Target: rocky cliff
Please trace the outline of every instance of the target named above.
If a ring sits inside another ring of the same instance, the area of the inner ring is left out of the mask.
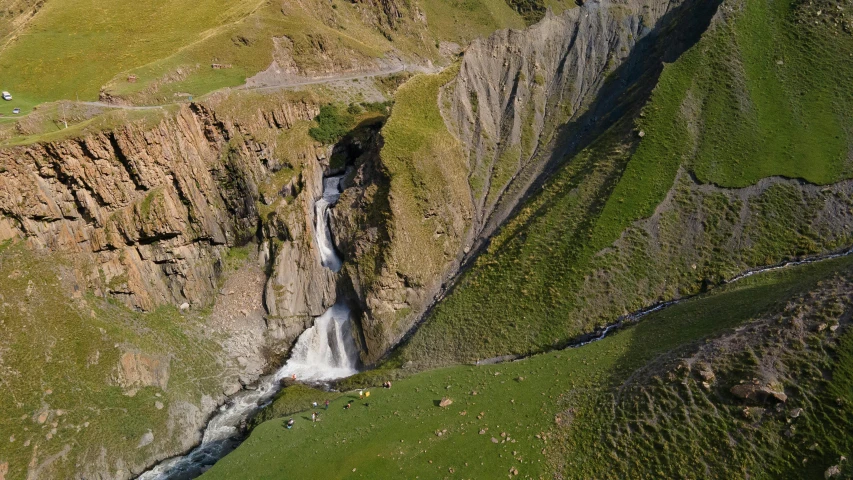
[[[283,220],[284,227],[274,233],[283,241],[274,253],[293,258],[293,241],[304,247],[310,243],[311,204],[322,179],[317,157],[323,157],[322,150],[308,149],[287,160],[279,156],[275,144],[253,140],[258,129],[286,129],[295,122],[314,118],[317,106],[307,103],[285,103],[258,116],[253,123],[240,123],[218,117],[214,110],[203,105],[181,108],[175,116],[167,118],[152,128],[132,124],[74,139],[6,149],[0,152],[0,191],[0,239],[22,237],[32,248],[81,254],[80,283],[99,295],[114,296],[135,309],[148,310],[162,304],[201,306],[209,302],[217,286],[223,255],[229,248],[254,238],[260,221],[256,205],[261,184],[283,168],[304,168],[299,177],[306,190]],[[313,309],[289,297],[308,293],[288,290],[281,300],[303,315],[322,307],[322,300]],[[275,285],[282,283],[288,271],[277,271]],[[274,315],[278,313],[275,297],[267,300]],[[302,269],[311,270],[311,262],[301,262]],[[293,165],[302,159],[305,165]]]
[[[11,336],[0,343],[0,365],[18,384],[28,371],[33,380],[64,390],[93,388],[90,400],[55,398],[49,403],[60,411],[82,411],[98,402],[99,389],[117,387],[116,408],[130,401],[133,416],[141,412],[134,402],[151,395],[156,414],[141,441],[130,434],[104,447],[102,458],[94,459],[87,449],[99,441],[85,439],[86,449],[60,449],[68,434],[28,441],[15,453],[33,458],[29,471],[7,451],[13,479],[26,470],[35,478],[60,478],[70,471],[106,478],[126,478],[162,458],[180,453],[195,443],[209,413],[225,398],[278,362],[299,334],[335,300],[337,276],[321,266],[314,238],[314,200],[321,195],[327,151],[307,137],[307,128],[317,113],[319,101],[309,95],[282,94],[263,96],[223,94],[158,117],[128,122],[114,128],[0,150],[0,249],[17,244],[3,259],[4,268],[29,281],[20,311],[3,308],[0,320]],[[62,263],[43,275],[14,266],[33,254]],[[54,379],[52,361],[86,363],[85,382],[64,370]],[[17,346],[31,344],[46,355],[44,360],[19,362]],[[73,344],[81,352],[66,358],[62,340],[91,330],[96,333]],[[111,433],[108,419],[85,419],[98,431]],[[15,401],[9,419],[20,417],[29,404]],[[37,328],[54,332],[50,336],[34,335],[33,321],[46,323]],[[134,311],[146,312],[133,321],[122,320]],[[51,292],[51,311],[46,310],[46,292]],[[114,299],[130,308],[107,306]],[[10,284],[4,293],[12,294],[18,286]],[[84,322],[77,325],[79,312],[85,312]],[[73,468],[75,461],[92,467]],[[59,282],[51,291],[45,282]],[[64,461],[49,460],[59,453]]]

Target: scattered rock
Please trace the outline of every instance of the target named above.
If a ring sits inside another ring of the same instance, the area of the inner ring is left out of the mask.
[[[452,404],[453,402],[450,398],[446,397],[445,397],[439,402],[439,406],[442,407],[446,407]]]
[[[786,402],[787,398],[786,394],[782,392],[778,392],[773,390],[768,387],[754,384],[740,384],[731,388],[730,392],[737,397],[744,400],[755,403],[763,403],[769,400],[771,401]]]
[[[803,408],[794,408],[790,413],[790,417],[793,418],[797,418],[804,412]]]
[[[486,433],[487,429],[486,427],[485,429],[481,429],[479,432],[480,435],[482,435]]]
[[[645,132],[642,130],[640,130],[637,135],[639,136],[637,137],[643,138],[645,136]]]
[[[141,448],[153,443],[154,439],[154,437],[153,432],[150,430],[142,436],[137,447],[137,448]]]
[[[169,377],[169,360],[166,358],[161,358],[140,353],[126,352],[120,357],[121,377],[121,385],[126,388],[151,386],[158,387],[163,390],[167,389]]]
[[[185,302],[180,305],[180,311],[185,311],[189,310],[190,306],[190,304],[186,302]]]
[[[0,480],[5,480],[5,476],[8,472],[9,468],[8,462],[2,462],[4,463],[0,463]]]
[[[835,465],[830,467],[824,472],[824,477],[828,479],[833,477],[837,477],[841,475],[841,470],[839,466]]]
[[[493,437],[491,438],[491,442],[496,444],[500,442],[499,441],[497,438]]]
[[[155,401],[155,407],[157,410],[161,410],[164,408],[164,404],[163,403],[159,401]]]
[[[699,371],[700,376],[704,382],[710,383],[714,382],[715,378],[715,374],[710,368],[706,368]]]
[[[514,467],[510,468],[510,474],[514,476],[518,475],[519,474],[518,470]]]

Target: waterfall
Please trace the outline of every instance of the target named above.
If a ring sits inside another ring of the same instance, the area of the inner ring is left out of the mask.
[[[353,339],[349,308],[342,302],[338,302],[315,320],[314,325],[302,333],[292,351],[291,356],[285,365],[277,374],[278,379],[294,375],[300,381],[328,381],[352,375],[357,372],[358,352]],[[322,265],[336,272],[340,270],[342,263],[334,248],[328,221],[330,206],[337,202],[341,194],[340,185],[343,176],[325,177],[322,197],[315,202],[316,225],[315,232]]]
[[[354,341],[349,307],[343,302],[338,302],[314,320],[314,325],[300,335],[288,361],[274,374],[260,379],[256,388],[243,390],[230,398],[209,421],[206,427],[201,444],[186,455],[167,460],[138,476],[139,480],[184,480],[198,477],[218,460],[236,448],[241,441],[239,437],[241,424],[262,406],[270,401],[280,388],[280,380],[295,375],[299,382],[326,382],[358,373],[359,354]],[[340,185],[343,176],[324,178],[323,196],[315,202],[315,235],[322,265],[337,273],[341,269],[342,262],[334,248],[328,222],[330,206],[337,202],[341,194]]]
[[[314,325],[308,329],[299,337],[285,366],[276,375],[279,379],[295,375],[297,380],[303,382],[326,381],[346,377],[356,373],[359,359],[358,351],[353,340],[349,308],[343,303],[338,303],[330,308],[321,316],[315,319]]]
[[[337,202],[340,196],[340,184],[342,176],[328,177],[324,179],[324,185],[323,196],[315,202],[315,227],[316,239],[322,265],[334,272],[338,272],[342,266],[342,262],[334,248],[329,223],[329,206]]]

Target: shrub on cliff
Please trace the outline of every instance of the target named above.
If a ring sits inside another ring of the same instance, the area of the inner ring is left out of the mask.
[[[343,137],[354,125],[354,117],[349,113],[340,109],[336,105],[329,105],[321,106],[320,113],[314,118],[318,125],[309,129],[310,136],[316,140],[324,144],[331,144],[335,143]]]

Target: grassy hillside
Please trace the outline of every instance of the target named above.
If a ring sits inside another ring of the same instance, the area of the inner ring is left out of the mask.
[[[5,479],[21,479],[38,469],[45,478],[69,478],[101,468],[108,472],[122,469],[113,459],[122,458],[138,464],[147,461],[155,447],[182,448],[181,433],[174,430],[184,415],[191,416],[203,397],[221,391],[221,367],[214,358],[220,346],[204,334],[199,318],[181,315],[173,306],[142,315],[84,293],[76,283],[72,260],[58,255],[37,255],[17,243],[0,246],[0,371],[0,431],[4,432],[0,448],[0,464],[8,466]],[[149,446],[140,442],[149,431],[154,437]],[[71,450],[70,445],[89,446]]]
[[[835,79],[849,77],[853,38],[830,22],[804,23],[801,17],[816,14],[816,9],[785,0],[725,2],[721,8],[739,7],[714,22],[701,41],[665,69],[652,96],[633,126],[626,118],[565,165],[509,222],[407,345],[398,359],[425,364],[441,364],[544,349],[590,330],[610,316],[698,290],[750,266],[771,264],[784,258],[834,249],[850,243],[851,237],[840,229],[829,235],[818,234],[848,221],[815,213],[832,198],[846,199],[846,194],[804,195],[799,187],[764,190],[756,201],[742,202],[748,191],[680,196],[673,186],[679,171],[696,174],[697,180],[731,187],[750,185],[769,175],[797,177],[822,185],[850,177],[851,93]],[[773,77],[784,89],[767,88],[763,83],[771,73],[756,73],[765,62],[747,54],[768,44],[784,45],[778,55],[767,55],[776,70]],[[669,193],[674,199],[653,222],[648,222]],[[748,137],[749,149],[731,140]],[[839,64],[837,76],[831,76],[831,64]],[[748,113],[751,117],[742,124],[735,121]],[[750,33],[762,24],[761,36]],[[806,147],[816,140],[821,148]]]
[[[220,0],[161,2],[108,3],[85,1],[49,1],[20,35],[0,52],[0,67],[3,73],[2,88],[11,91],[18,98],[13,102],[5,102],[4,106],[31,106],[41,102],[62,99],[96,100],[100,88],[117,73],[146,64],[173,53],[182,46],[211,35],[217,29],[243,18],[261,4]]]
[[[798,370],[780,379],[790,399],[759,428],[740,412],[745,406],[726,392],[731,383],[749,374],[749,370],[734,372],[730,378],[719,368],[711,405],[703,405],[702,425],[682,421],[664,430],[651,423],[639,435],[627,415],[613,416],[634,403],[613,403],[625,385],[635,385],[637,375],[668,377],[667,352],[684,347],[677,357],[693,352],[711,339],[759,319],[773,319],[769,328],[781,336],[796,316],[808,326],[821,321],[834,325],[842,318],[842,329],[810,335],[800,351],[820,359],[822,367],[848,372],[849,314],[852,304],[848,294],[837,297],[851,280],[853,260],[849,258],[750,278],[720,291],[646,317],[639,324],[588,346],[535,356],[522,361],[490,366],[457,366],[420,373],[394,383],[392,389],[373,389],[369,399],[360,400],[351,392],[333,401],[328,411],[320,410],[320,422],[311,423],[309,412],[295,415],[296,425],[291,431],[284,428],[282,418],[261,423],[243,445],[204,475],[205,479],[244,477],[257,479],[321,475],[325,478],[498,478],[518,472],[520,478],[550,477],[559,470],[565,478],[610,478],[626,471],[651,477],[696,476],[697,458],[685,455],[705,446],[702,436],[687,434],[694,429],[726,427],[738,435],[738,443],[714,446],[721,455],[705,455],[724,461],[732,455],[746,460],[736,466],[717,465],[698,475],[724,476],[738,466],[757,478],[765,478],[781,467],[791,477],[811,472],[813,464],[823,469],[853,449],[851,437],[828,422],[850,416],[850,404],[842,404],[831,417],[804,415],[797,423],[797,436],[764,438],[797,406],[832,395],[847,379],[841,374],[836,382]],[[666,401],[667,413],[694,407],[688,397],[666,397],[661,383],[649,382],[653,389],[649,402]],[[784,309],[788,301],[797,308],[813,298],[821,298],[800,313]],[[778,452],[763,449],[767,438],[777,443]],[[452,398],[453,404],[443,409],[436,405],[443,398]],[[735,347],[724,355],[750,354]],[[845,280],[830,280],[839,271]],[[354,403],[351,409],[342,408],[351,399]],[[821,449],[808,448],[819,440]],[[751,450],[760,446],[761,458]],[[649,411],[660,412],[652,403]],[[760,361],[764,352],[754,352]]]
[[[461,4],[444,0],[429,0],[417,5],[388,2],[394,14],[384,13],[381,5],[318,1],[276,4],[260,1],[207,0],[199,1],[108,3],[90,1],[50,0],[33,17],[28,16],[33,2],[17,2],[3,13],[0,34],[7,36],[0,45],[0,88],[13,92],[14,100],[0,104],[0,114],[10,115],[12,108],[21,107],[25,113],[40,103],[61,100],[96,100],[102,90],[112,96],[123,97],[135,103],[158,104],[186,100],[189,95],[198,96],[215,89],[242,84],[246,78],[267,68],[275,57],[281,68],[312,74],[364,66],[392,51],[437,59],[439,42],[445,40],[463,43],[502,27],[523,27],[523,19],[501,0],[477,0]],[[130,74],[137,75],[136,83],[127,82]],[[213,63],[227,66],[222,69],[210,68]],[[417,19],[418,14],[426,15],[426,23]]]

